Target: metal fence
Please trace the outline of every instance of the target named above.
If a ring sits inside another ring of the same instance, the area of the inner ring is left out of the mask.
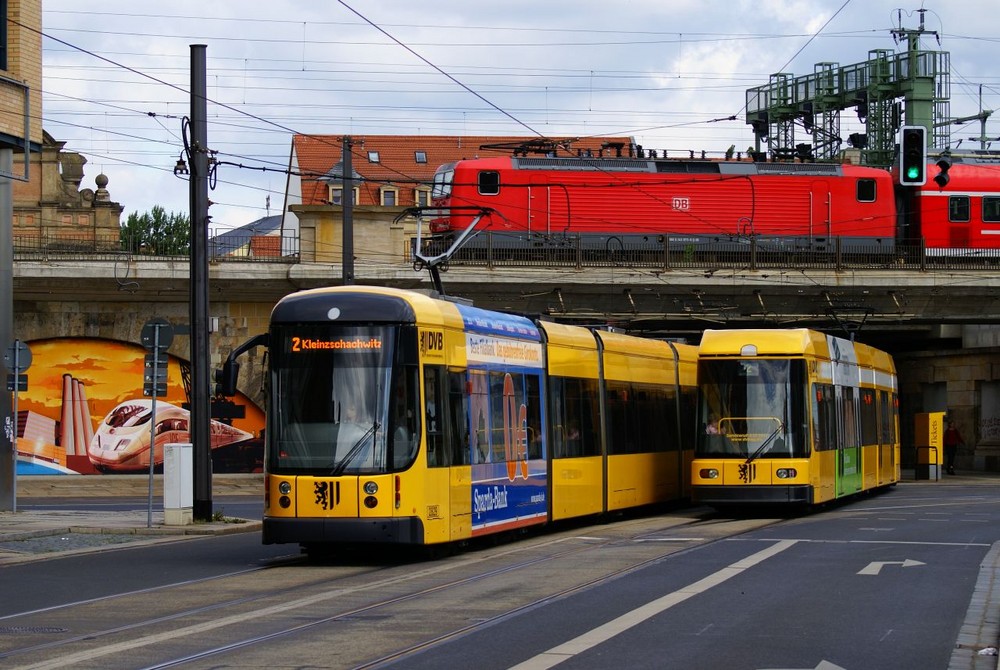
[[[745,237],[692,242],[689,238],[662,236],[528,236],[484,232],[475,236],[449,259],[448,265],[491,268],[514,267],[570,267],[574,268],[629,267],[668,271],[674,269],[723,270],[809,269],[842,270],[1000,270],[1000,249],[928,249],[923,245],[902,245],[891,242],[871,243],[836,238],[793,242],[776,238]],[[14,258],[20,261],[70,259],[84,261],[120,260],[124,256],[135,262],[189,258],[188,248],[161,248],[112,235],[44,233],[13,236]],[[296,231],[267,235],[227,231],[209,237],[208,256],[212,262],[241,261],[280,263],[300,263],[299,237]],[[430,258],[444,251],[438,241],[426,240],[423,255]]]
[[[484,232],[475,236],[447,261],[452,266],[519,267],[628,267],[663,270],[696,268],[758,270],[772,269],[938,270],[1000,270],[1000,249],[927,249],[923,244],[903,245],[890,240],[870,242],[856,239],[828,238],[811,241],[752,237],[692,241],[688,238],[664,236],[568,236],[548,237]],[[430,258],[443,252],[443,246],[438,242],[432,240],[425,242],[423,255]]]
[[[98,261],[119,260],[125,255],[136,261],[149,260],[173,260],[190,257],[189,246],[173,243],[158,245],[113,234],[96,234],[53,232],[36,234],[14,234],[13,239],[14,259],[22,261],[70,259],[84,261]],[[211,262],[240,261],[299,263],[299,239],[296,232],[263,235],[233,231],[223,231],[209,237],[207,252]]]

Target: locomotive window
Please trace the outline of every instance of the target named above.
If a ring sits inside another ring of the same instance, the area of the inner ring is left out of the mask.
[[[856,186],[856,196],[858,202],[875,202],[877,193],[876,182],[874,179],[858,179]]]
[[[968,196],[951,196],[949,199],[949,222],[969,222],[971,209],[970,204],[970,200]]]
[[[478,177],[478,193],[481,195],[495,195],[499,193],[500,187],[500,180],[498,171],[480,171]]]
[[[982,203],[982,218],[983,222],[1000,222],[1000,197],[992,196],[983,196]]]

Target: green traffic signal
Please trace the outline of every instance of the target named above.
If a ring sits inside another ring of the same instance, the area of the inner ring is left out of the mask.
[[[920,171],[919,167],[915,166],[909,166],[906,173],[907,180],[917,180],[920,176]]]

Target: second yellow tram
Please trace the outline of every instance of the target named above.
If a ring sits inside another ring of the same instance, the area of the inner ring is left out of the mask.
[[[816,504],[895,484],[900,478],[897,375],[891,356],[873,347],[806,329],[764,329],[756,330],[705,330],[699,347],[698,372],[700,425],[692,471],[692,499],[705,504],[787,503]]]

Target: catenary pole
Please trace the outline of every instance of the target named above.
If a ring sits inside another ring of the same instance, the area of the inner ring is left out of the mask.
[[[209,219],[208,212],[209,157],[207,140],[206,57],[206,45],[191,45],[191,83],[190,156],[192,164],[190,179],[190,209],[191,231],[190,270],[190,352],[192,383],[190,434],[193,447],[193,516],[195,520],[210,521],[213,515],[212,502],[212,469],[210,435],[211,403],[209,392],[210,372],[208,262],[207,252]]]
[[[13,151],[9,148],[0,148],[0,350],[13,343],[13,223],[12,180],[9,176],[13,168]],[[6,379],[11,371],[0,356],[0,511],[16,511],[16,417],[12,416],[12,394],[6,391]]]

